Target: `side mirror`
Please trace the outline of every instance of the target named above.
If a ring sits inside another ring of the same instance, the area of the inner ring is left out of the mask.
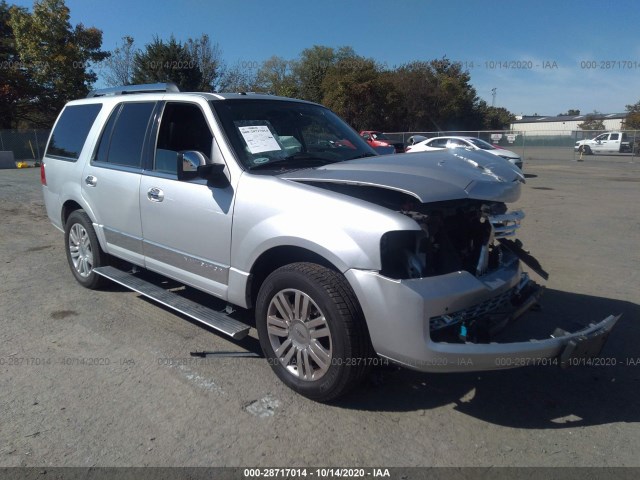
[[[198,168],[207,164],[208,158],[202,152],[189,150],[178,152],[177,159],[177,172],[178,180],[190,180],[198,177]]]
[[[190,180],[196,178],[202,178],[207,180],[209,186],[222,188],[226,187],[229,183],[228,179],[224,172],[225,165],[217,163],[215,164],[210,163],[208,157],[200,151],[183,151],[178,153],[177,160],[177,175],[179,180]]]
[[[229,185],[229,181],[227,177],[224,172],[225,166],[224,164],[207,164],[198,167],[197,172],[199,177],[207,180],[207,184],[211,187],[223,188]]]

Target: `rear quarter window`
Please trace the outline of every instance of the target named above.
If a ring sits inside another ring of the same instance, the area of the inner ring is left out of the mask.
[[[84,105],[66,106],[53,130],[45,155],[51,157],[74,161],[78,159],[91,128],[102,106],[101,104],[88,104]]]

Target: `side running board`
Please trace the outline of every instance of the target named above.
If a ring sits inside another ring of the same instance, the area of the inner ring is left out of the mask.
[[[94,268],[94,272],[165,306],[181,313],[193,319],[235,339],[242,339],[248,335],[250,327],[243,323],[233,319],[224,313],[213,310],[139,278],[133,275],[110,266]]]

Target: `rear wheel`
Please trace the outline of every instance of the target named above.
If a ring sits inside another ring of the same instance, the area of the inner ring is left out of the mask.
[[[370,344],[363,317],[354,294],[344,277],[339,273],[322,266],[310,263],[295,263],[280,268],[267,277],[260,290],[256,305],[256,324],[262,349],[276,375],[288,386],[298,393],[316,401],[331,401],[343,395],[360,381],[366,372],[370,349]]]
[[[77,281],[86,288],[95,289],[101,287],[106,283],[106,279],[93,271],[96,268],[105,265],[107,256],[101,249],[90,219],[84,210],[76,210],[69,215],[65,225],[65,242],[67,259],[71,270]]]

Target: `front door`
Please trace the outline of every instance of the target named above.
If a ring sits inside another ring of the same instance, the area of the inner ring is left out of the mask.
[[[230,253],[233,189],[229,186],[222,188],[208,186],[204,179],[185,181],[177,180],[177,152],[191,150],[199,151],[211,158],[213,138],[204,110],[209,106],[186,102],[167,102],[162,113],[154,155],[153,167],[142,174],[139,196],[146,267],[222,298],[226,298],[230,258]]]

